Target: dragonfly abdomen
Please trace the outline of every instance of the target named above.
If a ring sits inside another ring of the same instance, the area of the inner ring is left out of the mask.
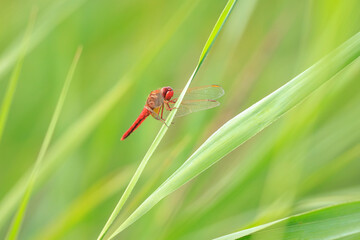
[[[150,111],[146,108],[144,107],[142,111],[138,117],[132,125],[124,134],[121,139],[122,140],[124,140],[126,138],[141,125],[144,120],[150,115]]]

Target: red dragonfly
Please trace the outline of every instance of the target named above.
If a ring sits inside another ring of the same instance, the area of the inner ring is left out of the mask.
[[[174,90],[170,87],[163,87],[163,88],[152,91],[148,97],[144,107],[142,111],[138,117],[132,125],[124,134],[121,139],[122,141],[126,138],[141,125],[144,120],[150,115],[156,119],[161,121],[165,124],[164,116],[166,116],[170,111],[174,109],[174,104],[176,103],[177,99],[181,92],[181,90]],[[216,85],[208,85],[206,86],[196,87],[188,89],[184,98],[176,114],[176,117],[184,116],[190,113],[212,108],[213,108],[221,104],[215,100],[220,97],[224,94],[224,90],[220,86]]]

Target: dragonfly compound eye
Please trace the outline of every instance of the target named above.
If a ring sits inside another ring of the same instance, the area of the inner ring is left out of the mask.
[[[166,93],[165,98],[166,100],[170,100],[172,97],[174,93],[172,89],[170,88],[166,90],[168,90]]]
[[[170,87],[164,87],[161,89],[161,93],[165,100],[170,100],[172,97],[174,93],[172,88]]]

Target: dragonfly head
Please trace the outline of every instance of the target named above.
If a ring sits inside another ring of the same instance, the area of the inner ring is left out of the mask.
[[[164,87],[161,89],[161,93],[165,100],[170,100],[172,97],[174,93],[173,89],[170,87]]]

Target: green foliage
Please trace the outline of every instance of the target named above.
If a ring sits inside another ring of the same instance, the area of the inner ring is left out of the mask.
[[[17,239],[20,228],[25,215],[26,209],[32,193],[36,179],[38,178],[39,170],[42,166],[44,157],[48,149],[49,145],[54,133],[55,127],[57,123],[71,82],[79,59],[82,51],[82,47],[79,47],[76,53],[73,61],[71,65],[67,76],[54,112],[43,142],[42,144],[31,174],[26,185],[25,192],[17,212],[8,233],[7,239]]]
[[[292,216],[279,220],[235,233],[217,238],[218,240],[245,239],[253,238],[258,239],[295,239],[299,238],[308,239],[331,239],[341,237],[342,240],[345,237],[354,237],[354,240],[359,235],[360,221],[360,202],[350,202],[320,209],[297,215]]]
[[[147,212],[162,199],[205,170],[224,157],[240,145],[272,123],[303,100],[324,83],[360,56],[360,33],[359,33],[349,40],[323,59],[277,90],[227,122],[212,135],[192,154],[188,160],[142,203],[138,209],[121,225],[115,234],[120,232],[138,219]]]
[[[164,124],[155,138],[153,142],[130,181],[130,182],[115,208],[109,219],[100,234],[98,239],[102,239],[105,235],[117,216],[126,201],[129,197],[146,165],[148,161],[153,154],[160,143],[166,132],[168,128],[171,124],[182,101],[190,85],[194,79],[198,71],[206,57],[210,49],[229,15],[236,2],[237,1],[229,0],[214,27],[206,43],[200,56],[198,64],[197,64],[193,73],[183,89],[177,101],[174,106],[175,110],[171,111]],[[110,236],[110,239],[113,238],[123,230],[122,225]]]
[[[0,143],[2,138],[6,122],[13,99],[16,90],[17,84],[20,74],[24,59],[25,56],[27,51],[29,39],[30,38],[36,15],[35,10],[33,10],[33,12],[29,20],[29,21],[25,34],[23,41],[21,44],[21,49],[14,69],[11,75],[11,77],[3,100],[1,105],[0,112]]]
[[[0,144],[0,238],[5,239],[14,218],[22,221],[18,239],[93,239],[98,236],[145,155],[152,161],[143,161],[134,185],[104,238],[108,239],[119,227],[124,228],[116,239],[188,239],[212,239],[242,230],[249,231],[269,225],[280,219],[279,228],[268,227],[244,238],[261,239],[267,230],[276,231],[280,239],[289,236],[299,237],[304,231],[330,229],[322,232],[333,236],[337,229],[357,229],[358,209],[352,207],[353,215],[344,212],[359,201],[360,133],[360,96],[360,63],[358,43],[360,27],[359,0],[279,1],[275,3],[266,0],[210,1],[201,0],[173,1],[158,0],[154,1],[99,1],[67,0],[56,2],[41,0],[30,1],[4,0],[0,9],[0,115],[7,107]],[[159,121],[149,118],[125,141],[120,141],[121,136],[139,114],[150,91],[165,86],[183,89],[194,68],[202,64],[190,86],[218,84],[226,91],[219,107],[173,119],[174,124],[165,129]],[[49,135],[48,126],[64,84],[64,78],[69,69],[69,61],[80,44],[84,50],[49,144],[44,148],[44,136]],[[27,188],[40,148],[44,149],[29,200],[25,202],[26,214],[16,215]],[[26,26],[31,24],[28,17],[35,5],[39,12],[25,53],[22,43]],[[320,220],[307,225],[307,230],[300,229],[297,216],[309,216]],[[158,146],[151,154],[146,154],[155,139]],[[348,220],[346,226],[336,222],[336,216]],[[358,233],[343,238],[357,239]],[[156,138],[158,132],[167,134]]]

